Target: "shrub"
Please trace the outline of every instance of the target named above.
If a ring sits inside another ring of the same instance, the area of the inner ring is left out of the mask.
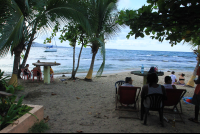
[[[48,124],[43,121],[45,120],[40,121],[42,122],[38,122],[33,125],[29,130],[29,133],[42,133],[49,129],[49,128]]]

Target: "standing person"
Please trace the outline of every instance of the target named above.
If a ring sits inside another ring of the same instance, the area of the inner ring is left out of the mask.
[[[133,87],[132,82],[133,81],[131,77],[126,77],[125,79],[125,83],[122,85],[120,86],[128,86]]]
[[[176,72],[172,71],[170,77],[171,75],[172,83],[170,84],[174,85],[175,82],[177,82],[176,76],[174,75],[175,73]]]
[[[31,73],[29,69],[28,70],[29,64],[26,64],[25,68],[24,69],[24,74],[30,76],[28,78],[32,77],[31,76]]]
[[[165,84],[163,85],[165,88],[166,89],[176,89],[176,86],[171,84],[172,82],[172,80],[170,76],[166,76],[165,79]]]
[[[195,118],[189,118],[190,121],[197,123],[199,123],[198,120],[199,109],[200,103],[200,68],[199,66],[197,71],[198,79],[193,81],[196,83],[194,84],[198,84],[197,85],[195,89],[193,97],[191,103],[195,105]]]

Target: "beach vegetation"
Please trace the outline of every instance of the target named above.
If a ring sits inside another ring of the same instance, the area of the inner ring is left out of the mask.
[[[15,103],[16,96],[14,95],[12,96],[8,96],[4,97],[4,96],[2,97],[1,95],[0,100],[1,100],[0,105],[0,130],[1,130],[10,124],[11,124],[19,118],[30,111],[32,109],[31,107],[26,105],[22,105],[23,100],[24,96],[23,96],[19,99],[17,103]],[[37,118],[36,115],[35,117]]]
[[[199,11],[200,5],[199,0],[175,0],[171,1],[165,0],[167,1],[161,0],[146,0],[149,5],[145,5],[140,8],[136,10],[122,10],[119,12],[119,16],[117,21],[116,22],[121,25],[124,24],[130,27],[131,30],[126,37],[129,38],[134,35],[136,40],[139,37],[143,38],[146,35],[153,39],[155,39],[161,42],[164,40],[168,40],[172,47],[173,46],[182,41],[186,42],[190,42],[192,39],[196,39],[197,44],[200,44],[200,40],[199,36],[200,30],[199,26],[200,22],[199,23],[200,18],[199,13],[200,15],[200,9]]]
[[[19,90],[23,90],[23,87],[20,85],[19,85],[16,87],[15,87],[12,85],[8,85],[7,77],[8,78],[10,77],[6,76],[3,79],[3,73],[5,72],[1,72],[1,68],[0,70],[0,85],[1,91],[5,91],[0,94],[0,130],[1,130],[10,124],[11,124],[16,120],[25,114],[29,112],[32,108],[26,105],[22,105],[23,100],[24,96],[22,96],[17,102],[16,100],[17,96],[15,94],[16,91]],[[37,118],[36,116],[32,114],[34,116]]]
[[[88,25],[87,20],[82,13],[81,8],[78,4],[79,0],[59,0],[61,1],[53,0],[28,0],[30,1],[24,0],[8,0],[4,1],[0,1],[0,12],[1,16],[0,23],[0,57],[4,57],[10,50],[12,55],[14,54],[13,74],[8,84],[14,84],[14,86],[17,86],[17,79],[20,75],[21,68],[25,66],[32,43],[35,38],[39,35],[41,35],[42,31],[47,31],[55,26],[56,22],[60,22],[67,23],[69,18],[69,20],[73,19],[75,21],[79,22],[83,27],[89,31],[90,26]],[[25,53],[24,58],[22,64],[18,70],[18,68],[20,61],[20,56],[23,50]]]
[[[116,23],[114,22],[117,20],[117,16],[116,11],[117,13],[117,7],[116,2],[117,4],[118,0],[89,0],[88,3],[89,6],[88,11],[88,16],[91,27],[92,35],[89,37],[91,37],[90,41],[91,45],[92,58],[89,70],[85,79],[91,81],[92,77],[93,69],[96,55],[100,47],[101,54],[103,58],[103,61],[98,71],[97,72],[97,76],[99,76],[102,74],[105,64],[105,45],[106,41],[115,35],[120,31],[120,26]]]
[[[61,34],[59,38],[62,44],[64,42],[62,41],[67,41],[67,39],[70,43],[69,44],[72,48],[73,46],[73,63],[72,74],[70,79],[75,80],[76,78],[76,74],[79,67],[80,59],[83,47],[86,47],[89,41],[89,37],[87,33],[83,27],[79,24],[74,22],[70,23],[69,23],[66,25],[60,30]],[[60,24],[58,23],[54,28],[52,35],[48,38],[47,37],[45,41],[44,39],[44,43],[50,43],[52,39],[56,34],[60,28],[59,27]],[[81,43],[81,46],[79,54],[76,69],[75,66],[75,50],[77,42],[79,46]]]
[[[37,122],[29,129],[29,133],[44,133],[45,131],[50,129],[47,123],[46,124],[44,120],[41,120],[43,121]]]

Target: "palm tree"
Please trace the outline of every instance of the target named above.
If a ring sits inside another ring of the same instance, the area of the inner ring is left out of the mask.
[[[117,16],[118,15],[114,14],[117,10],[117,6],[116,4],[118,0],[88,0],[89,3],[91,7],[88,12],[90,16],[88,18],[91,25],[91,29],[92,33],[91,38],[91,44],[92,58],[89,70],[87,75],[85,78],[85,80],[89,80],[90,81],[92,80],[92,76],[95,58],[96,55],[99,49],[100,47],[101,49],[101,53],[103,57],[103,62],[100,68],[97,73],[97,75],[101,75],[103,71],[105,63],[105,38],[108,39],[118,32],[120,29],[119,30],[119,25],[115,23]]]
[[[194,80],[196,78],[197,70],[199,66],[200,62],[200,46],[197,44],[199,44],[198,40],[192,39],[194,40],[190,41],[189,45],[190,45],[194,52],[197,56],[197,57],[196,61],[197,59],[197,64],[190,79],[187,83],[186,85],[189,86],[194,87],[194,83],[195,85]]]
[[[4,57],[10,50],[11,54],[15,54],[13,69],[13,74],[9,83],[10,84],[14,84],[14,86],[17,86],[17,76],[18,68],[20,61],[20,56],[21,52],[25,49],[25,46],[28,46],[25,55],[24,60],[22,65],[24,66],[30,50],[32,42],[36,37],[36,33],[43,28],[43,32],[47,28],[51,28],[59,22],[67,23],[67,19],[72,19],[79,22],[83,27],[89,31],[89,26],[86,19],[82,14],[84,11],[80,5],[79,0],[58,0],[60,1],[54,0],[6,0],[8,1],[1,0],[0,3],[1,7],[0,12],[1,17],[0,24],[0,57]]]

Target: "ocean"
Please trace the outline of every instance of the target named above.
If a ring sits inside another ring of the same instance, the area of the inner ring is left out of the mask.
[[[196,55],[192,52],[181,52],[159,51],[155,51],[133,50],[124,50],[110,49],[106,49],[106,58],[104,72],[103,74],[108,73],[116,72],[131,71],[135,71],[140,70],[143,63],[145,72],[149,70],[151,66],[157,66],[159,71],[189,72],[193,72],[197,62],[196,59]],[[30,51],[29,56],[27,60],[27,64],[29,64],[29,70],[31,70],[34,66],[31,64],[39,60],[42,62],[56,62],[62,64],[58,66],[51,66],[55,74],[58,73],[64,74],[71,73],[73,64],[73,48],[71,47],[61,48],[57,48],[57,52],[44,52],[45,48],[43,47],[32,47]],[[86,73],[89,69],[92,57],[91,48],[83,48],[80,61],[79,68],[77,73]],[[14,57],[11,57],[10,53],[5,57],[0,59],[0,70],[4,71],[4,75],[11,75],[13,67],[13,61]],[[96,56],[93,71],[95,76],[102,62],[102,57],[101,57],[100,50]],[[78,55],[80,51],[80,48],[76,48],[76,64],[77,66]],[[44,67],[41,67],[42,72]]]

